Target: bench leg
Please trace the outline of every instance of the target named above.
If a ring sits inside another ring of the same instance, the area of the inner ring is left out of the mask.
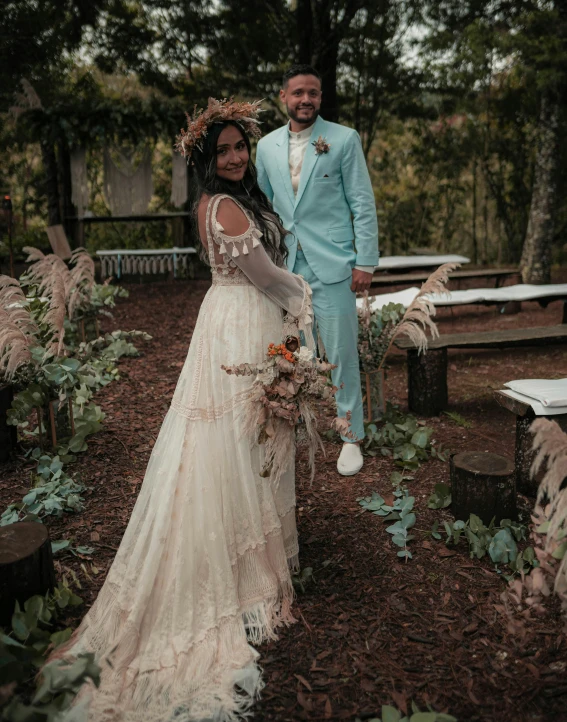
[[[515,461],[516,475],[516,485],[518,492],[535,499],[540,484],[545,474],[547,466],[544,462],[536,476],[532,478],[530,471],[535,454],[532,449],[533,441],[533,435],[529,430],[532,423],[536,417],[533,411],[529,409],[524,416],[516,416],[516,425]],[[539,418],[547,418],[557,423],[563,431],[567,433],[567,414]]]
[[[409,350],[407,355],[408,377],[408,405],[410,410],[421,416],[435,416],[448,406],[447,372],[447,348],[429,350],[423,354],[418,354],[417,350]]]
[[[534,455],[532,450],[533,436],[530,432],[529,429],[536,415],[530,409],[525,416],[516,416],[516,425],[515,456],[516,482],[516,487],[519,492],[527,496],[532,497],[537,496],[537,491],[539,484],[539,480],[531,478],[530,470]]]
[[[510,301],[506,303],[501,309],[501,313],[508,315],[516,314],[521,312],[522,306],[520,301]]]
[[[562,324],[567,324],[567,301],[564,301],[563,303],[563,307]]]

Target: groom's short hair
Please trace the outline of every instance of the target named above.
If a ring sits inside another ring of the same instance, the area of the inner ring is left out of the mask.
[[[307,64],[294,64],[283,74],[282,81],[282,86],[285,90],[290,79],[300,75],[312,75],[319,79],[320,83],[322,80],[320,73],[313,67]]]

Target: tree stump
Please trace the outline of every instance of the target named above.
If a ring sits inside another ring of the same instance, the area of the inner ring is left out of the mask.
[[[45,526],[37,522],[18,522],[0,528],[0,625],[9,625],[13,613],[16,600],[21,604],[36,594],[42,595],[55,587],[55,575],[49,536]]]
[[[0,386],[0,462],[6,461],[9,457],[12,448],[16,445],[17,439],[17,427],[7,424],[7,412],[11,406],[13,398],[13,387],[9,385],[5,386]]]
[[[502,519],[517,520],[516,493],[516,480],[514,463],[507,458],[490,452],[463,452],[452,457],[450,463],[450,471],[452,502],[452,511],[456,519],[467,521],[471,513],[476,514],[487,526],[495,516],[497,525]]]
[[[419,355],[416,349],[409,349],[407,356],[408,378],[408,405],[410,410],[421,416],[435,416],[448,406],[447,372],[447,348],[431,349]]]

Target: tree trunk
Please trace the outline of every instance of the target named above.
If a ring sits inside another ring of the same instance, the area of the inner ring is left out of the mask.
[[[527,230],[520,265],[523,282],[538,284],[551,283],[552,244],[554,229],[555,212],[558,190],[559,128],[560,107],[558,101],[548,94],[544,94],[541,101],[540,114],[537,132],[537,144],[533,188]]]
[[[339,103],[337,89],[337,77],[338,55],[339,51],[338,42],[330,39],[323,42],[323,47],[320,48],[318,54],[313,57],[313,65],[318,69],[322,76],[322,101],[320,113],[323,118],[331,122],[338,122],[339,116]]]
[[[45,190],[47,198],[48,208],[48,222],[50,226],[61,224],[61,214],[59,194],[57,159],[54,144],[49,141],[41,140],[41,146],[42,158],[45,175]]]
[[[69,242],[72,249],[76,247],[76,231],[77,223],[73,221],[68,221],[69,217],[77,215],[77,210],[72,202],[72,184],[70,154],[68,146],[64,140],[59,143],[59,163],[61,183],[61,192],[62,218],[65,231]]]
[[[338,122],[337,68],[338,64],[339,43],[332,22],[327,5],[323,3],[315,3],[310,0],[298,0],[296,13],[298,44],[298,62],[302,64],[311,64],[322,76],[322,103],[320,113],[324,119],[333,122]]]

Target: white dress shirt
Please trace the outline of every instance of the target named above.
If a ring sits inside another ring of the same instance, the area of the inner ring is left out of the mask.
[[[297,195],[299,185],[302,166],[306,151],[309,145],[312,132],[312,125],[306,129],[298,132],[294,132],[289,129],[289,168],[294,195]],[[373,273],[375,269],[373,266],[363,266],[355,265],[355,269],[369,273]],[[297,248],[301,249],[299,243]]]

